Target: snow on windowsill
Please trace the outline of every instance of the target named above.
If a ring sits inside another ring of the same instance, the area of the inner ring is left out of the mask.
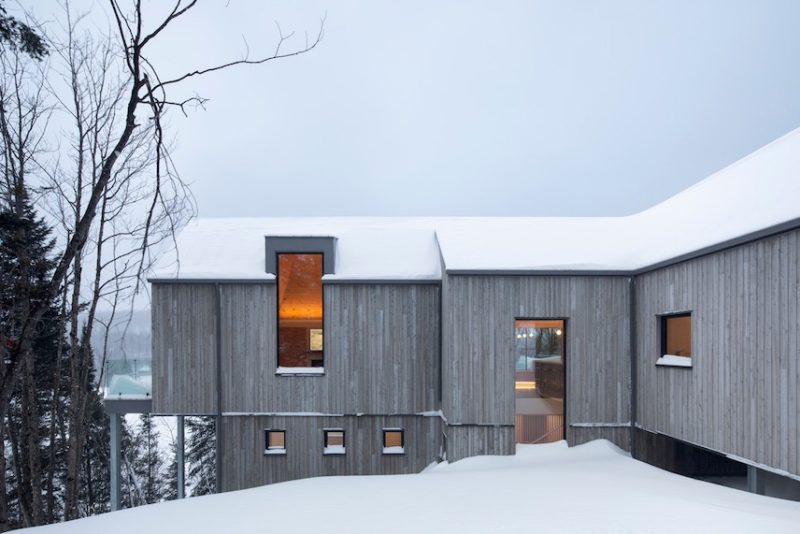
[[[325,446],[323,452],[324,455],[346,455],[346,450],[344,446]]]
[[[275,374],[283,376],[298,376],[302,375],[319,376],[324,375],[324,367],[277,367]]]
[[[265,449],[264,452],[265,455],[285,455],[286,453],[286,449]]]
[[[384,447],[382,452],[386,455],[397,455],[404,454],[404,447],[398,446],[395,446],[391,447]]]
[[[657,366],[677,367],[692,368],[692,358],[690,357],[665,354],[659,358],[656,362]]]
[[[119,394],[108,393],[103,396],[103,400],[151,400],[152,398],[149,393],[143,394],[117,393]]]

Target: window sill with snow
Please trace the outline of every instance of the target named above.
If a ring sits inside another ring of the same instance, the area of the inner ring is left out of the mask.
[[[669,367],[692,368],[692,357],[665,354],[656,361],[656,366]]]

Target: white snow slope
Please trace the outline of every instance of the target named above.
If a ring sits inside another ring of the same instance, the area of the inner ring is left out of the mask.
[[[606,441],[600,440],[569,449],[564,443],[518,446],[516,457],[484,456],[436,466],[416,475],[332,477],[308,479],[235,492],[153,505],[30,530],[31,532],[139,534],[190,532],[194,534],[286,532],[291,533],[313,533],[330,532],[398,534],[455,532],[462,533],[528,532],[701,533],[800,533],[800,503],[759,496],[671,474],[635,460]]]

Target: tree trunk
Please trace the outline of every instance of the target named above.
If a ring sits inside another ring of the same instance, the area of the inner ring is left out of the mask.
[[[22,426],[25,430],[25,437],[21,445],[25,450],[25,454],[28,466],[26,470],[29,476],[27,490],[30,496],[31,516],[31,526],[43,525],[44,513],[42,498],[42,485],[41,452],[39,432],[39,418],[38,405],[36,399],[36,388],[34,370],[34,355],[31,353],[26,355],[22,386]]]
[[[66,520],[78,518],[78,490],[81,464],[80,460],[79,445],[82,441],[83,428],[84,424],[80,415],[81,400],[84,387],[80,379],[81,373],[82,343],[87,341],[81,339],[79,331],[80,294],[82,278],[82,263],[81,250],[75,256],[73,260],[72,294],[70,314],[70,344],[71,348],[70,357],[70,402],[68,408],[68,433],[64,512]]]
[[[64,328],[65,324],[67,292],[63,293],[59,318],[58,342],[55,365],[53,370],[49,438],[49,457],[46,492],[47,498],[47,514],[49,523],[56,522],[54,481],[56,468],[57,432],[58,423],[61,419],[61,414],[59,398],[61,386],[61,365],[64,349]]]
[[[67,469],[65,499],[65,520],[77,519],[79,515],[78,505],[81,459],[85,437],[85,424],[82,407],[85,403],[81,402],[82,392],[76,391],[80,386],[76,384],[72,386],[69,422],[67,453]]]
[[[26,478],[24,469],[25,465],[20,461],[21,453],[19,445],[19,438],[16,431],[16,426],[11,418],[10,412],[8,415],[8,428],[13,460],[12,464],[17,482],[17,498],[19,509],[25,525],[31,525],[30,501],[27,489]]]
[[[0,491],[0,532],[5,532],[10,529],[8,513],[8,505],[7,484],[5,481],[7,465],[6,460],[6,445],[5,418],[0,416],[0,471],[4,476],[4,482]]]

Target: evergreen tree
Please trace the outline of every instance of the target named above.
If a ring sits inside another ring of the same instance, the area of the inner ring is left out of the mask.
[[[140,481],[137,473],[141,471],[141,467],[143,451],[143,445],[140,433],[131,428],[125,417],[122,417],[120,426],[121,440],[121,480],[120,487],[122,508],[131,508],[144,504],[144,499]]]
[[[48,49],[44,39],[40,36],[38,32],[25,23],[20,21],[13,17],[8,15],[4,4],[4,0],[0,0],[0,50],[2,50],[2,46],[6,45],[14,48],[18,48],[35,59],[39,60],[48,54]]]
[[[164,499],[165,486],[166,482],[163,463],[158,446],[159,433],[154,424],[153,416],[143,413],[140,417],[140,426],[141,442],[143,447],[139,474],[142,484],[144,503],[149,504],[159,502]]]
[[[53,242],[50,229],[36,214],[23,188],[15,198],[15,204],[0,210],[0,353],[4,373],[10,352],[15,348],[22,327],[32,306],[44,306],[46,310],[35,331],[30,351],[23,354],[18,378],[14,383],[0,433],[3,449],[0,470],[7,471],[6,487],[1,500],[6,517],[0,517],[0,527],[29,526],[55,520],[59,504],[54,483],[57,463],[64,451],[57,445],[58,409],[63,400],[61,384],[64,347],[59,313],[56,305],[47,295],[48,280],[54,267],[51,257]]]
[[[192,496],[216,493],[216,421],[214,417],[187,417],[185,421],[189,436],[186,457],[188,468],[188,480]]]
[[[109,419],[104,410],[101,397],[97,390],[92,387],[87,402],[87,442],[83,452],[83,468],[81,474],[81,491],[79,495],[81,514],[85,516],[110,511],[110,430]],[[92,367],[90,371],[89,384],[95,384],[94,358],[92,358]]]
[[[170,460],[167,468],[165,480],[164,499],[167,500],[176,500],[178,497],[178,477],[177,448],[177,444],[173,441],[170,446]]]

